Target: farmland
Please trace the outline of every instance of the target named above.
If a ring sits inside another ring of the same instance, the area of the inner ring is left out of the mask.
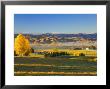
[[[37,54],[29,57],[26,56],[24,57],[15,57],[14,70],[15,71],[14,74],[16,76],[44,76],[50,75],[59,76],[65,75],[66,76],[70,76],[68,75],[73,76],[73,75],[76,76],[82,76],[86,75],[91,76],[97,75],[96,70],[97,72],[97,64],[96,57],[94,56],[77,56],[69,55],[65,56],[49,57],[45,57],[42,55]],[[79,52],[83,52],[81,51],[83,50],[79,51]],[[93,52],[92,52],[93,54],[95,53]],[[84,50],[83,51],[86,53]],[[76,52],[78,53],[77,50]],[[90,51],[89,53],[91,53]]]

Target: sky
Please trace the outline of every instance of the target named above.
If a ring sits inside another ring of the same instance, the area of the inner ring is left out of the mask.
[[[97,31],[97,15],[95,14],[15,14],[14,17],[14,33],[35,33],[33,34],[40,33],[96,33]]]

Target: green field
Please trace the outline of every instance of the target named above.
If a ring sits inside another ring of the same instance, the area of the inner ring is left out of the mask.
[[[49,57],[45,58],[44,56],[44,58],[38,57],[15,57],[14,64],[14,75],[17,76],[48,76],[46,75],[51,76],[64,76],[62,75],[69,76],[96,76],[97,74],[97,62],[95,57],[86,57],[88,56],[80,57],[81,56],[77,57],[70,57],[67,56],[63,57]]]

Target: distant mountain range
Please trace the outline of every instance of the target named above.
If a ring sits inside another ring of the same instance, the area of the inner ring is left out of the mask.
[[[62,34],[58,33],[53,34],[55,33],[50,33],[36,34],[26,34],[26,33],[22,35],[26,36],[27,35],[33,38],[34,38],[42,36],[48,36],[49,37],[54,36],[60,38],[70,37],[68,38],[72,37],[76,37],[88,39],[97,39],[97,33],[90,33],[86,34],[88,33],[84,33],[72,34],[68,34],[60,33]],[[14,38],[15,37],[19,34],[14,34]]]

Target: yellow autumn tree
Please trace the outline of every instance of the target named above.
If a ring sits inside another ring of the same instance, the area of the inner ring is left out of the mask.
[[[17,55],[22,56],[28,55],[30,52],[31,48],[29,42],[29,40],[25,38],[22,34],[20,34],[15,38],[14,49]]]

